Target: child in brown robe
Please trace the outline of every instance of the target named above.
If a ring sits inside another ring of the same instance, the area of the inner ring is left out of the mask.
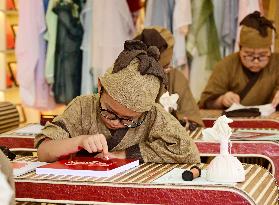
[[[257,11],[246,16],[239,25],[242,25],[240,36],[240,51],[232,54],[226,57],[216,65],[210,78],[201,96],[199,104],[200,107],[206,109],[224,109],[231,106],[234,103],[239,103],[246,106],[259,105],[271,103],[275,107],[277,107],[279,103],[279,72],[278,68],[279,62],[279,53],[271,53],[272,37],[272,31],[275,30],[271,21],[260,15]]]
[[[51,123],[47,123],[41,134],[37,135],[35,139],[35,145],[38,149],[38,154],[39,160],[50,162],[58,160],[60,157],[74,153],[82,149],[99,157],[120,158],[136,158],[143,162],[170,163],[187,163],[191,164],[200,162],[199,152],[195,144],[186,131],[172,115],[164,110],[162,106],[155,102],[158,95],[161,83],[166,85],[167,79],[163,69],[158,61],[160,56],[159,48],[152,46],[148,47],[142,42],[137,40],[125,41],[124,49],[117,58],[111,71],[99,78],[99,94],[78,97],[71,102],[65,110],[63,114],[56,117]]]
[[[176,69],[170,67],[170,63],[172,59],[173,54],[174,38],[171,32],[165,28],[159,26],[155,26],[146,28],[139,34],[134,38],[142,41],[148,46],[156,46],[160,51],[160,57],[159,61],[163,68],[168,78],[168,82],[167,87],[161,86],[159,94],[156,100],[158,103],[160,98],[167,90],[171,96],[171,94],[177,93],[179,96],[177,103],[177,110],[172,110],[172,114],[180,121],[182,125],[187,126],[190,130],[194,130],[195,128],[200,126],[204,126],[200,114],[198,106],[194,98],[190,89],[188,81],[180,70]]]

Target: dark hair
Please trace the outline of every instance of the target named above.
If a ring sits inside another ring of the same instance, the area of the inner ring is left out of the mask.
[[[146,47],[148,46],[141,41],[139,40],[127,40],[124,44],[124,49],[119,55],[114,64],[114,65],[112,73],[116,73],[123,69],[127,67],[134,58],[137,58],[139,61],[139,71],[141,75],[150,74],[148,75],[153,75],[159,78],[164,85],[167,86],[168,81],[162,67],[158,61],[160,57],[160,53],[158,48],[154,46]]]
[[[140,40],[144,43],[149,47],[151,46],[155,46],[159,49],[160,53],[161,53],[167,49],[168,45],[166,41],[156,29],[144,29],[142,32],[142,33],[135,37],[135,40]]]
[[[245,26],[253,28],[259,31],[259,32],[262,37],[266,37],[268,34],[268,28],[273,29],[276,33],[276,30],[274,26],[273,27],[273,22],[269,20],[263,16],[262,17],[259,11],[256,11],[252,13],[247,15],[240,23],[240,25],[245,25]]]

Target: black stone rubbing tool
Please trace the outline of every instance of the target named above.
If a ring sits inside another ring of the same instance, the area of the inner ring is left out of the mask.
[[[191,181],[196,178],[201,176],[201,170],[200,168],[196,166],[193,166],[189,169],[191,170],[185,170],[182,174],[182,179],[185,181]]]
[[[11,151],[10,151],[8,147],[4,146],[0,146],[0,149],[11,161],[15,159],[16,158],[16,154],[15,154]]]

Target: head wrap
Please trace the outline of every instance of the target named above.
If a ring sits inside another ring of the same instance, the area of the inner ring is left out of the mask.
[[[143,41],[148,47],[151,46],[155,46],[159,49],[161,54],[159,59],[160,63],[163,67],[169,64],[172,58],[173,54],[174,39],[172,33],[168,30],[165,28],[158,26],[152,26],[154,27],[149,27],[145,28],[142,32],[135,37],[135,39]]]
[[[125,42],[124,49],[120,54],[116,60],[113,67],[112,72],[106,72],[104,76],[100,77],[101,84],[109,95],[115,100],[121,104],[134,111],[138,112],[142,112],[149,111],[154,104],[159,91],[160,85],[160,80],[165,84],[167,84],[167,79],[161,66],[158,61],[160,54],[158,48],[152,46],[147,49],[147,46],[142,42],[138,40],[131,40]]]
[[[255,11],[255,12],[246,16],[240,23],[242,26],[240,34],[240,46],[242,46],[250,48],[268,48],[271,46],[272,42],[272,30],[276,30],[273,26],[271,21],[260,15],[259,11]]]

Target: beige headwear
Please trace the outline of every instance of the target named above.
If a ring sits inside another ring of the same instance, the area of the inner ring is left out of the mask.
[[[162,66],[163,67],[169,64],[171,61],[173,55],[174,39],[173,35],[172,34],[168,29],[158,26],[152,26],[150,27],[145,27],[141,32],[136,35],[135,39],[143,41],[147,46],[154,46],[158,47],[161,53],[159,61]],[[145,34],[145,31],[149,31],[147,30],[152,30],[156,31],[165,42],[166,44],[166,48],[160,48],[160,43],[158,37],[157,37],[151,32]]]
[[[260,35],[259,31],[251,27],[245,26],[243,25],[241,29],[240,36],[240,45],[244,47],[253,48],[269,48],[272,44],[272,29],[268,28],[267,35],[268,36],[262,37],[264,36]]]
[[[240,23],[241,27],[242,26],[240,34],[240,46],[251,48],[269,48],[272,44],[272,33],[273,29],[276,33],[276,30],[272,22],[263,16],[261,14],[259,11],[254,11],[253,13],[249,14],[245,17],[244,17]]]
[[[156,47],[151,47],[151,49],[147,49],[145,43],[144,45],[141,41],[132,41],[126,41],[124,47],[124,51],[122,51],[118,58],[115,62],[114,67],[112,72],[106,72],[104,76],[100,77],[101,84],[109,95],[115,100],[121,104],[134,111],[138,112],[142,112],[149,111],[154,104],[159,91],[160,85],[160,77],[165,77],[163,70],[158,61],[160,55],[159,51]],[[135,48],[132,48],[127,44],[130,42],[138,42],[132,46]],[[155,55],[153,49],[157,49],[158,53],[156,58],[151,55]]]

